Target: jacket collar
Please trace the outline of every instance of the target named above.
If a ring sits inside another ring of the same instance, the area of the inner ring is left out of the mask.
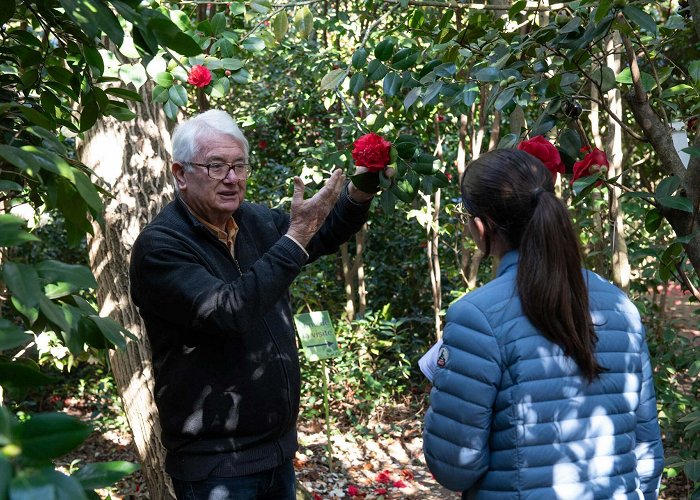
[[[516,250],[511,250],[506,253],[502,258],[499,265],[497,275],[499,277],[507,272],[511,270],[516,270],[513,268],[517,268],[519,257],[519,252]]]

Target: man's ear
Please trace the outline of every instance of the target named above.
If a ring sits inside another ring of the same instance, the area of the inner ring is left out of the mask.
[[[173,163],[171,166],[171,171],[175,179],[178,189],[178,190],[182,191],[186,189],[186,180],[184,175],[185,169],[183,165],[179,163]]]

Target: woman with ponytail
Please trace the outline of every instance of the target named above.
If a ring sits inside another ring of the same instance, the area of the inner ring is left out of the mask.
[[[578,241],[565,206],[555,195],[552,175],[538,159],[521,150],[495,150],[470,163],[461,181],[463,206],[469,230],[480,250],[501,260],[496,279],[453,303],[448,310],[442,344],[437,351],[430,405],[425,419],[424,446],[426,461],[435,478],[447,488],[463,492],[462,498],[491,499],[657,499],[663,458],[650,359],[638,310],[620,290],[594,273],[582,269]]]

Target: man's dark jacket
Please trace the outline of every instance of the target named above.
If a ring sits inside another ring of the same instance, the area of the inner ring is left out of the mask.
[[[306,248],[310,257],[292,240],[284,236],[289,226],[289,216],[282,211],[244,202],[233,215],[239,228],[232,256],[225,244],[192,215],[180,198],[167,205],[137,238],[131,256],[130,276],[131,296],[144,321],[151,346],[155,378],[155,398],[162,426],[162,441],[167,450],[166,471],[178,479],[194,481],[211,475],[224,477],[250,474],[275,467],[293,457],[297,447],[296,428],[300,394],[300,374],[290,300],[289,288],[304,264],[325,254],[334,253],[366,220],[370,203],[358,204],[349,199],[346,187],[331,214]]]

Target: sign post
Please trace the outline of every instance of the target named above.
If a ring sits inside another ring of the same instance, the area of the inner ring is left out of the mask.
[[[311,362],[320,361],[322,369],[323,393],[323,400],[326,425],[327,447],[329,471],[333,472],[332,448],[330,432],[330,416],[328,394],[328,373],[326,360],[340,354],[330,317],[327,311],[314,311],[295,315],[294,320],[304,353]]]

